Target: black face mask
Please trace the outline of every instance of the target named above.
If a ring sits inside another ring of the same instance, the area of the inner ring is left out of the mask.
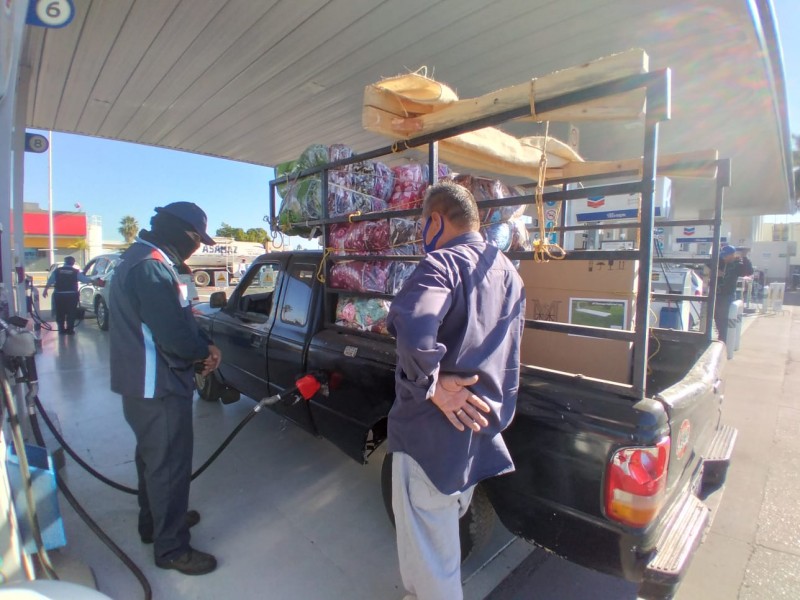
[[[147,239],[166,252],[176,262],[182,263],[194,253],[201,245],[200,235],[192,229],[186,222],[168,213],[159,212],[151,220],[151,234],[154,239]]]

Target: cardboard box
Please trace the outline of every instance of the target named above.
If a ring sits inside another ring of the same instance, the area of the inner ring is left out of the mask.
[[[565,260],[542,263],[526,260],[521,262],[519,271],[525,284],[527,300],[526,318],[531,319],[617,328],[632,329],[635,316],[638,261],[611,261]],[[521,355],[523,364],[558,370],[627,384],[631,383],[632,355],[632,343],[551,332],[526,328],[522,341]]]

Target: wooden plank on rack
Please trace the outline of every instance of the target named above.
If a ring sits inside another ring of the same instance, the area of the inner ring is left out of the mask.
[[[578,120],[592,118],[603,119],[603,112],[612,115],[618,109],[612,108],[619,102],[620,106],[635,110],[640,96],[642,101],[637,111],[642,112],[644,96],[643,92],[639,90],[544,113],[537,114],[535,103],[586,88],[630,76],[649,72],[649,58],[644,50],[635,48],[624,52],[600,58],[585,64],[557,71],[533,80],[530,100],[531,106],[531,114],[538,120]],[[592,117],[592,110],[598,111],[597,117]]]
[[[657,174],[678,178],[704,178],[711,179],[716,177],[718,153],[716,150],[703,150],[676,154],[662,155],[658,157]],[[612,175],[616,173],[635,171],[641,174],[642,164],[642,158],[634,158],[615,161],[601,161],[573,162],[558,168],[548,168],[547,177],[549,181],[555,180],[607,174]]]
[[[386,124],[390,126],[386,134],[406,138],[433,133],[480,118],[497,114],[527,105],[531,106],[532,119],[539,120],[549,119],[570,121],[620,119],[636,119],[644,113],[644,90],[638,90],[585,102],[540,114],[535,114],[535,103],[584,88],[648,71],[648,57],[643,50],[635,49],[550,74],[478,97],[440,105],[433,110],[429,106],[421,107],[397,94],[385,95],[370,88],[379,88],[379,83],[365,89],[364,110],[375,108],[396,116]]]

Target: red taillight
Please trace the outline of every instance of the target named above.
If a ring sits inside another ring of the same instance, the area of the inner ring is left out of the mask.
[[[670,437],[665,437],[652,447],[632,447],[619,449],[613,456],[606,472],[606,514],[610,519],[635,527],[643,527],[649,524],[657,515],[665,500],[667,472],[670,450]]]

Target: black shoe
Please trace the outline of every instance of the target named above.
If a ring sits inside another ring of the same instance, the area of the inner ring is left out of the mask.
[[[192,528],[199,523],[201,518],[199,512],[195,510],[189,510],[186,514],[186,523],[188,528]],[[152,526],[149,532],[145,533],[140,532],[140,536],[142,543],[148,544],[153,543],[153,537]]]
[[[156,566],[163,569],[174,569],[186,575],[202,575],[214,571],[217,565],[217,561],[213,555],[190,548],[186,553],[172,560],[156,559],[155,562]]]

